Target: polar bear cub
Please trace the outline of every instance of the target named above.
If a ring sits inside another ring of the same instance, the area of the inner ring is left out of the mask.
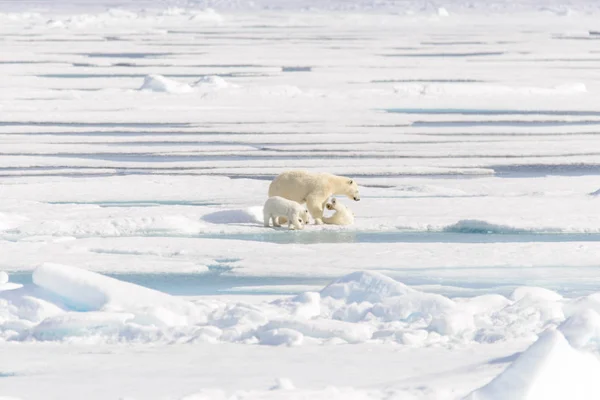
[[[288,223],[288,229],[303,229],[304,225],[309,222],[309,213],[303,206],[296,202],[279,196],[271,196],[265,203],[263,208],[264,220],[264,226],[269,228],[271,220],[273,221],[273,226],[281,226],[278,222],[278,217],[285,217]]]
[[[329,210],[335,210],[335,213],[330,217],[323,217],[323,221],[327,224],[342,225],[350,225],[354,223],[354,215],[350,209],[349,209],[340,202],[337,201],[336,198],[332,198],[330,202],[327,203],[325,207]]]

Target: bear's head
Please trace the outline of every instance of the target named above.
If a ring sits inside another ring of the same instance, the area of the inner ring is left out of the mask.
[[[303,213],[301,215],[301,219],[303,220],[303,224],[306,225],[310,224],[309,223],[309,215],[310,215],[308,210],[306,209],[304,209]]]
[[[348,178],[344,178],[345,182],[343,186],[343,193],[339,194],[344,194],[349,198],[355,201],[360,201],[360,196],[358,186],[356,182],[352,179]]]
[[[300,230],[304,228],[304,213],[296,212],[295,212],[292,217],[292,218],[291,222],[295,229],[296,229]]]

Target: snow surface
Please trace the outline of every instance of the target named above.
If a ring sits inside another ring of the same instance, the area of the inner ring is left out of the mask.
[[[332,399],[500,399],[577,398],[594,392],[600,351],[599,194],[598,21],[599,3],[590,1],[371,1],[258,0],[252,1],[0,1],[0,257],[0,396],[23,399]],[[352,226],[307,226],[302,233],[263,228],[261,211],[271,177],[292,167],[352,176],[360,185],[362,202],[347,203],[357,218]]]
[[[540,400],[554,398],[588,399],[600,397],[600,384],[597,377],[600,372],[600,362],[594,355],[581,353],[571,348],[561,333],[554,331],[548,331],[543,334],[533,345],[521,354],[506,370],[487,385],[467,396],[466,400],[493,400],[497,399],[534,400]]]

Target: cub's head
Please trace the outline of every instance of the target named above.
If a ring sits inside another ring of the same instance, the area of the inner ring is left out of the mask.
[[[308,210],[307,209],[303,209],[305,210],[300,214],[300,218],[302,219],[304,225],[308,225],[309,223],[309,215],[310,215]]]
[[[326,204],[326,208],[329,210],[335,210],[337,206],[337,202],[336,198],[332,198],[331,201]]]
[[[296,229],[300,230],[304,228],[305,222],[304,217],[305,219],[305,213],[303,212],[295,212],[292,218],[291,222],[295,229]]]
[[[343,195],[344,194],[349,198],[355,201],[360,201],[360,196],[358,186],[355,180],[349,178],[345,178],[344,191]]]

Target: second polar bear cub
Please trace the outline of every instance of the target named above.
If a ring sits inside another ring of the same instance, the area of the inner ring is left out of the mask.
[[[271,220],[273,221],[273,226],[281,226],[278,222],[278,217],[286,217],[289,229],[303,229],[304,225],[309,222],[309,213],[303,206],[296,202],[279,196],[271,196],[265,203],[263,208],[264,220],[264,226],[269,228]]]
[[[354,223],[354,216],[353,212],[341,203],[336,200],[336,198],[332,198],[331,201],[326,204],[326,208],[329,210],[335,210],[335,213],[330,217],[323,217],[323,221],[327,224],[342,225],[350,225]]]

